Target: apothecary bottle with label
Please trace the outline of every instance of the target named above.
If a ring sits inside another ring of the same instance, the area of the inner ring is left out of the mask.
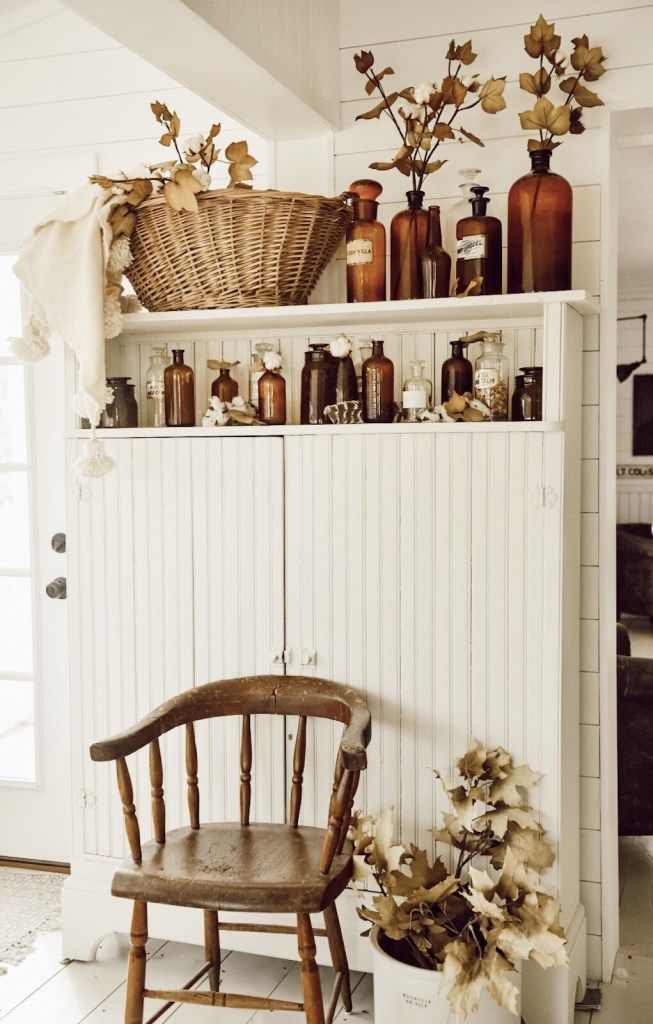
[[[337,367],[336,361],[329,352],[327,343],[312,343],[305,355],[305,362],[301,374],[300,424],[321,424],[329,421],[324,412],[325,407],[335,402],[336,396],[335,380]]]
[[[502,270],[502,232],[501,223],[498,219],[487,214],[487,206],[490,201],[484,194],[489,190],[483,186],[472,186],[473,197],[470,201],[472,208],[472,214],[458,222],[456,231],[457,241],[456,276],[458,280],[458,293],[464,292],[472,282],[476,282],[471,293],[487,295],[501,294]]]
[[[165,396],[164,373],[169,361],[166,345],[153,347],[150,363],[146,375],[146,421],[148,427],[165,427],[166,423],[165,414]]]
[[[418,419],[418,413],[430,410],[432,402],[432,383],[424,376],[425,362],[420,360],[409,363],[413,374],[403,382],[402,394],[403,420],[415,423]]]
[[[440,401],[443,403],[449,400],[455,392],[460,395],[473,392],[473,368],[471,362],[465,357],[465,350],[470,343],[464,339],[458,339],[450,342],[452,351],[450,357],[443,363],[441,371],[441,392]]]
[[[385,260],[386,244],[385,227],[377,220],[378,198],[382,191],[382,186],[377,182],[366,178],[352,182],[349,190],[355,197],[352,202],[354,218],[347,231],[346,246],[347,302],[384,301],[386,296],[386,269]]]
[[[194,373],[193,369],[184,363],[184,350],[173,350],[173,363],[166,367],[164,374],[166,425],[173,427],[186,427],[195,425],[195,396]]]
[[[479,177],[482,173],[480,169],[468,168],[461,169],[459,173],[463,181],[458,187],[460,192],[461,198],[451,205],[446,211],[443,222],[443,242],[445,250],[455,257],[456,251],[456,230],[458,222],[469,215],[470,207],[469,202],[473,195],[471,188],[478,183]]]
[[[371,423],[392,423],[394,418],[394,367],[392,361],[384,353],[382,340],[375,339],[372,343],[372,354],[362,365],[362,385],[363,421]]]
[[[425,298],[435,298],[446,297],[450,294],[451,258],[442,245],[442,238],[439,206],[433,205],[428,207],[428,226],[427,245],[422,255],[423,290]]]
[[[485,404],[488,407],[492,421],[504,421],[508,419],[508,360],[503,351],[503,343],[500,332],[486,332],[484,339],[482,351],[475,363],[474,380],[474,397]]]

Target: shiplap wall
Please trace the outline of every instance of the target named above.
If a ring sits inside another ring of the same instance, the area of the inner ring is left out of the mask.
[[[653,456],[636,456],[632,454],[633,406],[633,379],[636,374],[652,374],[653,368],[650,363],[639,368],[627,381],[620,383],[614,377],[617,392],[617,464],[643,466],[653,464]],[[653,522],[653,477],[639,479],[631,477],[618,477],[617,482],[617,522]],[[620,363],[628,363],[642,359],[642,333],[640,320],[618,323],[618,359]],[[653,320],[653,300],[650,296],[639,299],[630,298],[619,302],[619,316],[628,316],[646,313],[649,317],[647,333],[649,337]]]
[[[268,186],[268,143],[230,119],[70,11],[53,0],[25,4],[21,15],[0,16],[0,221],[0,245],[7,250],[21,241],[15,224],[24,224],[24,214],[17,209],[16,198],[32,192],[72,191],[84,183],[89,173],[128,170],[138,163],[170,158],[170,153],[156,143],[160,133],[149,108],[156,97],[178,111],[182,120],[182,138],[206,129],[215,120],[222,122],[221,145],[245,137],[259,162],[254,171],[256,185]],[[218,185],[226,179],[222,167],[213,176]],[[49,207],[34,207],[36,218]]]
[[[354,69],[353,54],[362,47],[372,48],[379,67],[393,66],[399,87],[431,80],[444,72],[443,56],[451,37],[463,41],[471,36],[479,58],[472,70],[485,74],[507,75],[507,109],[492,118],[472,110],[462,125],[487,141],[484,149],[445,143],[439,154],[449,162],[426,182],[426,199],[447,208],[458,197],[459,169],[470,166],[482,168],[482,181],[492,189],[490,212],[503,219],[505,248],[507,191],[514,180],[528,170],[525,136],[520,130],[516,111],[529,108],[529,96],[517,89],[518,72],[533,69],[523,50],[523,35],[542,9],[549,20],[554,19],[565,42],[584,32],[607,53],[610,72],[598,85],[599,94],[610,103],[638,106],[653,102],[653,64],[649,45],[653,32],[653,5],[642,0],[552,0],[544,6],[532,0],[497,0],[473,7],[415,0],[408,16],[391,0],[363,0],[355,4],[342,0],[341,11],[342,132],[335,134],[335,188],[344,189],[353,179],[373,173],[367,170],[370,161],[384,159],[397,148],[390,121],[355,122],[355,116],[370,105],[363,92],[363,80]],[[602,962],[600,733],[599,704],[599,467],[599,331],[586,336],[581,390],[579,381],[578,398],[583,404],[582,471],[581,728],[581,851],[582,897],[587,912],[589,977],[609,976],[616,948],[607,949]],[[609,268],[601,265],[602,198],[608,193],[608,142],[604,111],[587,111],[587,130],[582,138],[567,138],[554,155],[553,166],[571,182],[574,190],[573,285],[600,296]],[[397,173],[377,175],[384,185],[380,218],[387,224],[403,202],[406,180]]]

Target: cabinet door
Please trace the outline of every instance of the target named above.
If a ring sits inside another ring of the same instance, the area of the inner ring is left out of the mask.
[[[74,777],[84,808],[78,819],[76,849],[82,853],[123,856],[123,831],[114,775],[107,765],[91,763],[88,753],[90,742],[123,729],[171,696],[212,680],[270,670],[271,650],[283,648],[283,536],[281,523],[282,445],[280,439],[107,439],[106,448],[118,465],[115,471],[81,488],[71,503],[69,519],[71,655],[74,726]],[[238,724],[236,720],[197,725],[202,819],[237,817],[238,781]],[[279,766],[283,747],[283,724],[266,719],[257,724],[253,814],[279,817],[283,812],[283,771]],[[187,823],[183,750],[178,729],[163,739],[164,783],[168,829]],[[132,773],[143,838],[151,837],[147,751],[135,757]],[[69,463],[78,455],[78,442],[69,442]]]
[[[291,672],[311,672],[359,687],[367,696],[373,718],[372,741],[360,801],[372,813],[393,803],[403,841],[431,845],[429,830],[449,804],[432,769],[452,780],[455,760],[473,739],[508,747],[517,759],[548,771],[547,743],[556,744],[555,722],[558,709],[562,435],[533,432],[426,432],[419,434],[286,438],[286,572],[287,644],[292,650]],[[319,726],[307,776],[305,820],[322,824],[339,727]],[[538,795],[549,828],[555,825],[555,777]],[[301,665],[301,652],[317,654],[309,667]]]

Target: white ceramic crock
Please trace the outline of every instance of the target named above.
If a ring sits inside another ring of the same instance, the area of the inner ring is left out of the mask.
[[[446,990],[442,991],[442,973],[407,965],[389,956],[381,947],[378,940],[379,930],[375,926],[370,935],[373,953],[374,1017],[375,1024],[454,1024],[455,1019],[447,997]],[[478,1012],[467,1018],[466,1024],[518,1024],[520,1018],[501,1008],[484,990]],[[510,975],[511,982],[520,988],[520,975],[516,972]]]

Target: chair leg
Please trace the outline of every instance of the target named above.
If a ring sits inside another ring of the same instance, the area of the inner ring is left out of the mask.
[[[297,920],[298,948],[301,961],[300,972],[302,985],[304,1008],[307,1024],[324,1024],[325,1020],[320,978],[318,968],[315,960],[316,950],[313,931],[310,916],[306,913],[298,913]]]
[[[131,948],[129,953],[124,1020],[125,1024],[143,1024],[146,962],[146,953],[145,946],[148,938],[147,929],[147,903],[142,901],[134,901],[130,934]]]
[[[209,984],[211,991],[218,992],[220,987],[220,969],[221,957],[219,927],[218,912],[214,911],[204,910],[205,955],[207,962],[212,965],[208,973]]]
[[[352,1012],[352,1003],[349,967],[338,915],[335,903],[324,909],[325,926],[333,965],[335,972],[342,974],[342,982],[341,993],[346,1012]]]

